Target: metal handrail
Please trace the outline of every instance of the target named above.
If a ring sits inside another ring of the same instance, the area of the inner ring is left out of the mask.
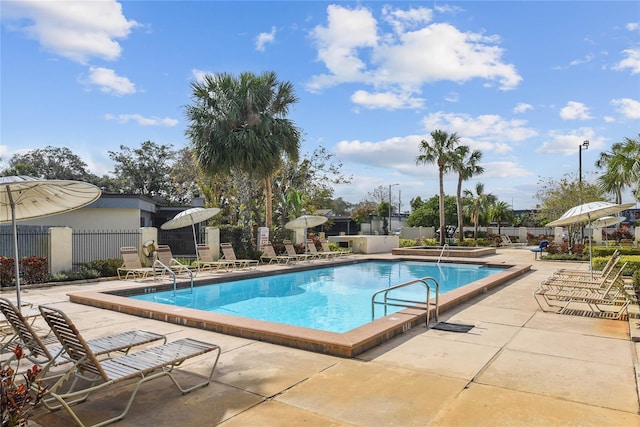
[[[375,318],[375,305],[380,304],[384,305],[384,315],[387,316],[387,307],[391,306],[409,308],[424,308],[426,311],[426,327],[429,327],[430,321],[430,290],[431,288],[427,281],[431,281],[435,284],[436,298],[435,302],[436,320],[438,319],[439,307],[439,284],[433,277],[425,277],[423,278],[414,280],[376,291],[372,296],[372,322]],[[426,291],[426,296],[424,301],[402,299],[398,298],[392,298],[388,296],[389,292],[395,290],[413,285],[420,284],[425,285]],[[376,301],[376,297],[381,294],[385,295],[383,301]]]
[[[173,279],[173,290],[174,296],[177,289],[177,276],[175,271],[165,264],[158,260],[155,260],[153,265],[154,269],[157,265],[158,266],[172,275]],[[193,278],[193,272],[189,269],[185,267],[184,270],[189,272],[190,278],[190,288],[192,294],[193,292],[194,283]]]
[[[446,243],[444,244],[437,262],[437,264],[439,264],[443,254],[446,248],[447,252],[447,258],[449,258],[450,254],[450,248],[448,243]]]

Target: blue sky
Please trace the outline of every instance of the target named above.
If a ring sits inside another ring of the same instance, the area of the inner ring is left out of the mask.
[[[626,137],[636,138],[640,132],[640,4],[636,1],[532,1],[454,2],[196,1],[2,1],[0,155],[4,162],[14,154],[48,146],[67,147],[82,158],[97,175],[108,173],[114,168],[107,154],[123,145],[136,149],[145,140],[180,148],[186,146],[184,108],[191,101],[190,84],[204,73],[276,72],[280,79],[292,82],[300,100],[288,115],[303,131],[302,152],[324,145],[343,164],[343,173],[354,176],[351,184],[336,186],[335,196],[354,203],[363,200],[375,187],[393,185],[394,200],[401,194],[402,210],[408,210],[411,197],[429,198],[439,192],[436,166],[415,165],[420,141],[436,129],[459,133],[462,143],[482,151],[485,173],[463,184],[472,190],[477,182],[515,209],[535,208],[538,181],[578,172],[580,144],[589,139],[589,149],[582,152],[583,179],[592,180],[598,154]],[[445,181],[445,192],[455,195],[456,177],[450,174]]]

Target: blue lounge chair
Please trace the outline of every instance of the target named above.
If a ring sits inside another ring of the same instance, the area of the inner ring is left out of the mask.
[[[549,244],[548,240],[542,240],[539,245],[538,247],[530,249],[533,253],[534,251],[535,259],[537,260],[538,253],[542,253],[545,249],[546,250]]]

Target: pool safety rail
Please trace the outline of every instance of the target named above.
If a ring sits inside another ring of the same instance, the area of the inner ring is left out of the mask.
[[[428,328],[430,324],[431,305],[435,312],[434,319],[437,323],[439,314],[439,284],[435,278],[431,277],[424,277],[376,291],[372,296],[371,302],[372,312],[372,321],[375,320],[375,309],[376,305],[383,305],[384,309],[384,315],[387,316],[387,307],[391,306],[396,307],[424,309],[426,312],[426,327]],[[399,298],[389,297],[389,293],[398,289],[420,285],[424,285],[426,292],[424,300],[410,300]],[[430,282],[432,282],[435,293],[434,304],[430,302],[431,289]],[[378,300],[379,296],[382,296],[383,300]]]
[[[444,253],[445,249],[447,252],[447,258],[451,257],[450,256],[450,248],[448,243],[445,243],[442,248],[440,255],[438,259],[437,264],[440,264],[440,262]]]
[[[171,268],[165,264],[158,260],[155,260],[153,264],[153,268],[161,270],[163,273],[166,272],[172,276],[173,280],[173,293],[175,297],[175,295],[177,288],[177,275],[175,271]],[[189,269],[185,269],[183,270],[188,272],[190,276],[190,288],[192,294],[193,292],[194,285],[193,272]]]

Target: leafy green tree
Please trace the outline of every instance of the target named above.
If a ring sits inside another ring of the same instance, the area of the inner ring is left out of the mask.
[[[370,220],[370,216],[376,212],[376,205],[374,202],[365,200],[360,202],[356,205],[352,211],[352,218],[356,224],[360,225]]]
[[[491,221],[496,221],[498,225],[498,234],[501,234],[501,226],[503,222],[512,222],[515,217],[512,209],[506,202],[498,201],[490,206],[488,214]]]
[[[456,190],[457,212],[458,238],[461,243],[464,239],[463,229],[464,225],[463,220],[462,193],[462,183],[471,178],[484,172],[484,168],[478,164],[483,156],[480,150],[471,151],[469,146],[459,146],[454,150],[453,163],[452,168],[458,175],[457,192]]]
[[[389,233],[388,227],[389,227],[388,219],[388,215],[390,210],[390,205],[388,201],[382,201],[377,205],[376,210],[377,215],[383,219],[383,223],[382,228],[383,230],[383,234],[388,235]]]
[[[495,196],[489,193],[484,193],[484,184],[480,183],[477,183],[475,189],[475,194],[469,190],[464,190],[464,196],[463,207],[465,214],[469,217],[474,226],[474,235],[476,239],[478,235],[478,226],[480,225],[483,218],[483,214],[487,212],[490,206],[496,202],[497,200]]]
[[[439,205],[440,215],[439,219],[440,235],[440,245],[444,245],[446,237],[445,225],[445,204],[444,200],[445,196],[444,189],[444,174],[452,168],[454,160],[454,151],[458,145],[460,139],[456,132],[450,135],[446,132],[441,130],[435,130],[431,132],[431,141],[422,140],[420,144],[419,148],[422,153],[416,159],[416,164],[435,164],[438,166],[439,180]]]
[[[275,72],[266,72],[260,75],[245,72],[236,77],[226,73],[204,76],[202,80],[191,84],[193,104],[185,106],[185,112],[188,122],[186,133],[193,146],[198,165],[210,175],[232,175],[239,171],[246,173],[250,179],[256,178],[264,181],[266,208],[265,223],[270,228],[272,224],[272,197],[271,178],[282,165],[284,155],[296,162],[299,154],[300,132],[293,122],[287,118],[290,107],[298,101],[291,82],[279,82]],[[245,199],[248,203],[252,203],[252,199]]]
[[[441,213],[444,213],[444,220],[445,224],[455,224],[457,219],[456,204],[456,198],[453,196],[444,196],[444,203],[445,207],[444,210],[440,210],[440,197],[435,195],[413,210],[407,219],[407,225],[411,227],[428,227],[433,226],[439,229],[445,228],[440,226],[440,221]]]
[[[97,177],[89,172],[87,164],[78,156],[72,152],[69,148],[46,146],[48,147],[31,150],[24,154],[15,154],[9,161],[8,167],[1,173],[6,176],[13,175],[26,175],[39,178],[49,179],[76,180],[90,182],[94,183]]]
[[[172,193],[170,174],[173,161],[176,157],[171,145],[159,145],[151,141],[144,141],[139,148],[133,149],[120,144],[120,152],[109,151],[109,156],[114,162],[114,174],[119,184],[119,189],[124,193],[139,194],[151,197],[159,196],[167,199]]]
[[[622,204],[622,193],[624,189],[629,188],[632,190],[636,199],[640,201],[640,133],[638,139],[625,138],[623,142],[613,144],[610,152],[602,152],[595,164],[599,169],[605,169],[605,172],[596,179],[598,183],[605,192],[615,196],[615,203]]]

